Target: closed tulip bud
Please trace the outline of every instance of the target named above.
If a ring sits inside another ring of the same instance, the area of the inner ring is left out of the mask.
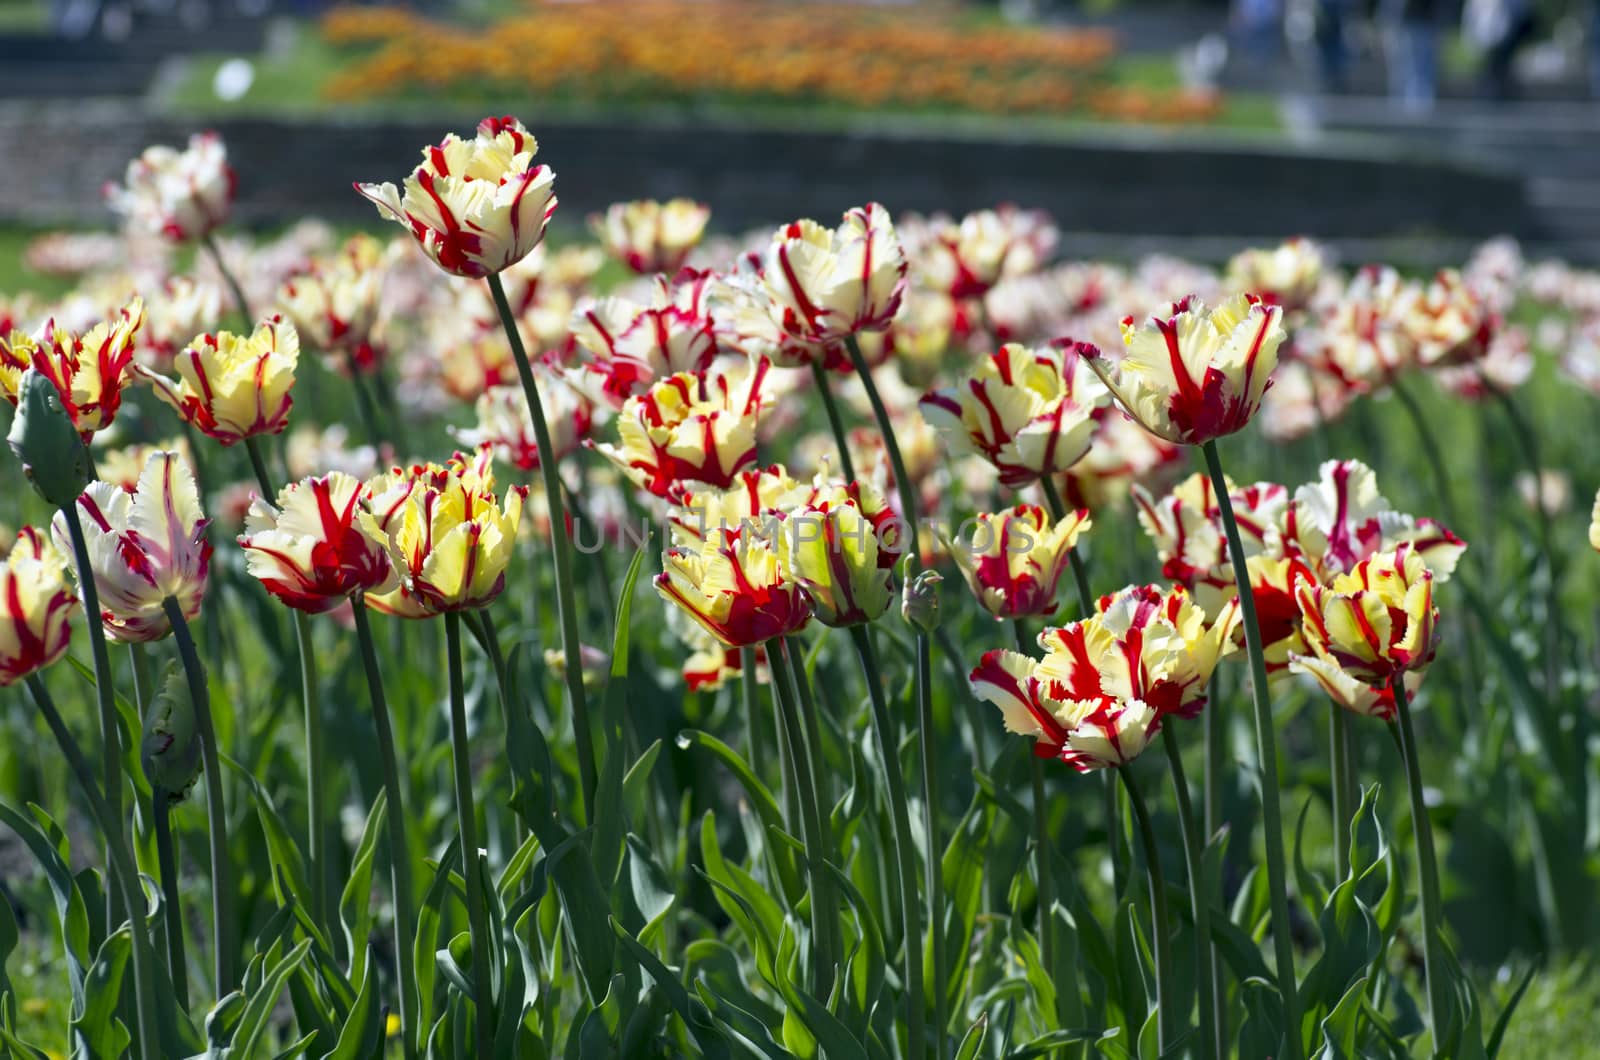
[[[423,162],[405,179],[403,192],[392,183],[354,185],[359,193],[375,203],[381,216],[405,226],[432,260],[448,274],[478,279],[504,270],[526,257],[542,240],[547,222],[557,206],[553,172],[546,166],[532,164],[538,141],[514,117],[484,118],[471,141],[450,133],[437,145],[423,149]]]
[[[143,302],[136,298],[121,309],[114,321],[100,323],[82,335],[71,333],[52,320],[45,325],[42,336],[37,340],[17,330],[0,336],[0,392],[14,405],[18,404],[21,377],[30,367],[53,383],[62,406],[84,441],[112,424],[120,407],[126,374],[132,364],[136,340],[144,318]]]
[[[804,591],[784,570],[774,543],[751,528],[714,530],[697,548],[670,548],[663,556],[663,572],[654,579],[658,593],[666,600],[679,607],[722,644],[735,648],[756,644],[800,630],[811,616]]]
[[[1154,316],[1141,327],[1130,316],[1121,322],[1125,351],[1120,361],[1092,355],[1089,362],[1125,410],[1148,431],[1173,443],[1197,445],[1240,431],[1257,412],[1278,360],[1278,349],[1286,335],[1280,325],[1283,310],[1252,296],[1239,295],[1210,310],[1192,295],[1171,305],[1168,316]]]
[[[8,444],[21,463],[25,474],[38,493],[51,505],[59,508],[72,503],[90,480],[90,453],[62,405],[59,393],[52,382],[32,367],[22,373],[17,389],[18,406],[7,437]]]
[[[829,229],[809,219],[792,223],[776,232],[761,274],[772,303],[772,311],[783,332],[804,343],[828,344],[863,331],[880,331],[888,327],[899,309],[905,286],[906,262],[887,210],[877,203],[847,211],[838,229]]]
[[[209,521],[203,517],[193,473],[175,452],[154,452],[149,456],[133,493],[111,482],[95,481],[76,501],[88,548],[90,570],[96,585],[105,631],[111,639],[127,642],[148,642],[168,636],[172,628],[163,606],[168,596],[176,600],[187,620],[198,615],[205,591],[211,547],[204,536]],[[66,516],[58,513],[51,527],[57,547],[65,553],[71,549]]]
[[[937,630],[941,620],[939,591],[937,587],[944,580],[938,572],[931,570],[922,570],[903,586],[901,610],[902,617],[910,624],[922,632],[931,634]]]
[[[1320,674],[1331,666],[1358,682],[1380,689],[1405,672],[1425,670],[1434,657],[1438,613],[1433,601],[1433,578],[1417,549],[1403,544],[1395,550],[1374,555],[1324,586],[1303,578],[1297,583],[1296,597],[1303,615],[1304,636],[1318,661],[1308,664],[1298,657],[1296,671]]]
[[[379,611],[412,618],[485,607],[504,589],[506,569],[513,555],[526,487],[510,487],[503,502],[495,496],[490,450],[485,446],[472,459],[459,453],[444,465],[416,465],[377,476],[367,487],[377,526],[386,536],[400,573],[399,586],[383,592],[368,592],[368,602]]]
[[[594,448],[614,464],[638,486],[658,496],[667,496],[678,483],[697,482],[721,488],[732,485],[738,473],[756,461],[756,426],[762,407],[761,389],[770,365],[763,359],[757,359],[740,369],[714,367],[704,374],[680,373],[662,379],[646,392],[627,400],[616,419],[620,444],[592,443]]]
[[[202,767],[202,754],[189,687],[180,669],[175,665],[170,668],[145,717],[140,752],[144,773],[152,788],[173,803],[184,801],[197,780]]]
[[[1070,553],[1080,535],[1092,526],[1087,511],[1070,512],[1060,523],[1053,523],[1042,508],[1032,505],[1019,505],[1005,512],[980,514],[972,521],[973,531],[970,539],[949,541],[950,551],[979,602],[997,619],[1052,614],[1057,608],[1056,589],[1070,561]]]
[[[309,613],[331,612],[357,593],[383,594],[396,586],[398,580],[389,552],[389,541],[365,503],[370,499],[360,481],[342,471],[289,484],[279,492],[276,507],[257,497],[252,504],[239,543],[245,552],[247,569],[271,593],[292,608]]]
[[[902,552],[900,523],[880,496],[869,486],[854,483],[849,486],[826,489],[786,512],[780,532],[780,556],[791,577],[806,593],[816,618],[825,625],[842,628],[874,621],[893,604],[893,565]]]
[[[263,319],[249,336],[226,332],[200,335],[174,359],[179,378],[172,380],[140,365],[134,370],[153,384],[156,395],[202,432],[226,446],[254,436],[281,433],[287,425],[300,348],[297,330],[277,315]]]
[[[652,200],[644,200],[611,204],[604,214],[590,215],[589,225],[607,253],[638,274],[671,273],[682,267],[690,252],[700,241],[710,216],[709,207],[691,200],[680,198],[663,203]]]
[[[0,564],[0,686],[12,684],[58,660],[67,649],[71,632],[69,620],[79,603],[67,580],[65,560],[40,532],[31,527],[22,528],[4,562]]]
[[[236,173],[227,163],[225,145],[215,132],[195,134],[183,150],[163,145],[151,146],[129,163],[124,186],[108,185],[105,192],[113,210],[125,217],[131,229],[161,236],[174,243],[203,239],[227,220],[236,188]]]
[[[986,360],[960,385],[925,394],[920,403],[924,417],[960,450],[977,453],[996,466],[1003,484],[1016,488],[1067,469],[1087,453],[1095,429],[1094,410],[1109,399],[1105,389],[1081,360],[1080,344],[1067,340],[1052,349],[1033,350],[1011,343]]]

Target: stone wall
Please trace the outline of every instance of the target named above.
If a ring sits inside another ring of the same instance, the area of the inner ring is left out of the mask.
[[[1552,238],[1526,203],[1520,178],[1392,150],[1257,144],[1218,132],[1096,131],[1048,138],[993,134],[972,125],[936,136],[924,125],[866,126],[851,131],[761,128],[676,116],[530,122],[542,142],[541,157],[556,169],[564,217],[576,218],[619,198],[691,195],[712,204],[721,227],[734,228],[808,215],[826,219],[865,199],[878,199],[895,211],[966,210],[1006,201],[1049,209],[1068,231],[1105,235],[1246,239],[1299,233],[1362,242],[1402,237],[1456,241],[1509,232],[1535,244]],[[240,176],[240,221],[265,225],[312,214],[334,219],[360,219],[371,210],[350,188],[352,180],[399,180],[416,161],[420,147],[450,129],[470,130],[473,116],[434,112],[425,118],[226,118],[208,124],[223,133]],[[178,142],[206,123],[144,113],[135,103],[34,103],[0,103],[0,151],[10,162],[0,186],[0,219],[93,225],[105,219],[99,191],[148,142]]]

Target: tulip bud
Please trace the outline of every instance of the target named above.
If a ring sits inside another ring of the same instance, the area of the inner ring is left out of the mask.
[[[141,747],[141,759],[145,775],[153,788],[165,793],[171,802],[182,801],[193,787],[201,771],[201,746],[197,735],[193,705],[187,683],[181,671],[174,664],[168,671],[161,689],[154,698],[145,721]]]
[[[939,627],[940,620],[938,584],[944,579],[937,571],[923,570],[905,583],[902,596],[902,615],[907,622],[923,632],[932,633]]]
[[[64,406],[55,384],[31,366],[22,375],[18,385],[18,407],[6,440],[23,465],[26,476],[41,496],[55,507],[64,507],[74,502],[90,481],[89,454]]]

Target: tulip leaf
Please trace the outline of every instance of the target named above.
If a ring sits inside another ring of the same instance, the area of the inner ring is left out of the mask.
[[[710,752],[730,770],[749,798],[752,806],[767,830],[787,828],[775,798],[737,751],[712,735],[696,729],[685,729],[678,734],[677,743],[681,749],[701,748]],[[770,849],[770,858],[786,899],[792,907],[805,892],[797,863],[788,853],[780,849]]]
[[[4,801],[0,801],[0,821],[12,830],[28,849],[44,874],[54,897],[58,921],[61,928],[75,1013],[81,1011],[85,1002],[85,982],[90,964],[90,931],[88,914],[82,894],[68,864],[68,852],[52,842],[39,824]],[[30,805],[34,814],[43,816],[43,811]]]
[[[383,833],[387,806],[387,792],[379,790],[366,819],[361,836],[353,856],[348,879],[342,891],[339,907],[341,923],[350,957],[349,978],[366,983],[367,942],[372,922],[372,878],[378,843]]]
[[[982,1013],[977,1020],[964,1036],[958,1047],[955,1060],[976,1060],[987,1033],[989,1020],[987,1013]]]
[[[359,964],[363,969],[357,998],[333,1048],[322,1056],[322,1060],[362,1060],[381,1055],[385,1028],[381,1005],[381,995],[370,954],[365,954]]]
[[[129,1030],[118,1017],[117,1009],[122,997],[122,981],[132,952],[131,933],[125,925],[105,939],[89,972],[85,984],[85,1002],[81,1010],[72,1018],[71,1026],[76,1038],[83,1043],[92,1057],[121,1057],[128,1050],[132,1040]]]

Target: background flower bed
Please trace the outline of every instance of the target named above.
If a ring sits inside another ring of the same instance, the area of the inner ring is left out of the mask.
[[[443,95],[458,98],[526,95],[582,103],[720,101],[839,105],[855,108],[934,109],[996,113],[1080,114],[1117,121],[1190,122],[1213,120],[1222,112],[1219,98],[1169,85],[1120,85],[1112,72],[1117,49],[1111,34],[1099,30],[1012,29],[940,13],[838,6],[669,2],[625,3],[609,1],[576,5],[529,4],[527,10],[480,27],[436,21],[399,8],[340,8],[323,17],[320,33],[347,58],[322,89],[334,102]]]

